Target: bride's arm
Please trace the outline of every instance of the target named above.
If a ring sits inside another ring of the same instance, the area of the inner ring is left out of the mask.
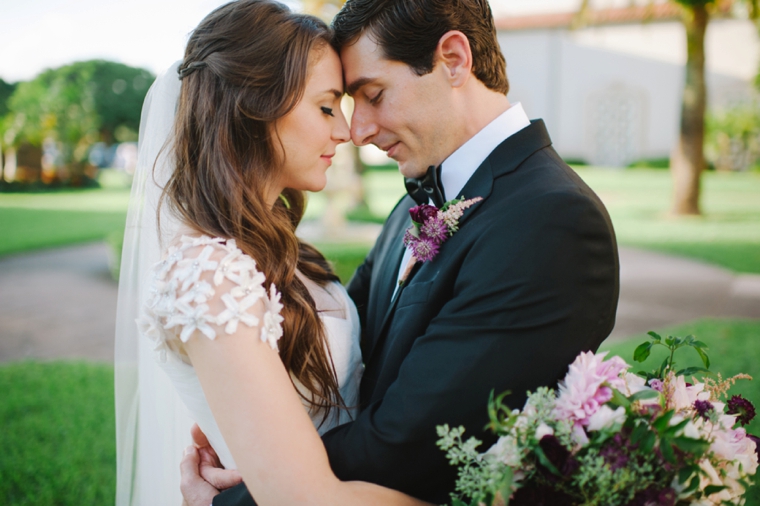
[[[259,328],[240,325],[234,335],[226,335],[219,326],[216,339],[211,341],[197,331],[185,345],[197,373],[211,409],[249,490],[261,506],[273,504],[334,505],[378,504],[419,505],[424,503],[399,492],[364,482],[340,482],[331,470],[325,449],[294,388],[289,376],[277,352],[259,338]],[[247,311],[263,322],[264,304],[261,300]]]

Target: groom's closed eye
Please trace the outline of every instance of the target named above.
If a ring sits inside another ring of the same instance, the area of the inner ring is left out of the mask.
[[[369,99],[369,103],[374,106],[375,105],[379,102],[383,94],[384,90],[381,90],[380,92],[376,94],[374,98]]]

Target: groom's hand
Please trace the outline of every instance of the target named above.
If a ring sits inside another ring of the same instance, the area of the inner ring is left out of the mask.
[[[207,506],[211,505],[215,496],[219,494],[219,490],[202,478],[199,472],[199,468],[201,461],[201,457],[198,449],[193,446],[189,446],[186,450],[180,464],[181,477],[180,488],[183,498],[183,506]]]
[[[224,469],[216,453],[210,444],[207,438],[198,425],[194,424],[191,429],[191,436],[200,455],[199,473],[202,478],[217,489],[222,490],[235,486],[242,482],[242,478],[237,470],[228,470]]]

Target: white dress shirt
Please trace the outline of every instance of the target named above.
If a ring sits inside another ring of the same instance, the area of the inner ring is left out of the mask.
[[[509,137],[531,124],[521,104],[517,102],[481,130],[461,146],[442,163],[441,170],[441,183],[443,188],[445,201],[461,197],[460,193],[473,174],[497,146]],[[405,249],[396,280],[400,279],[412,255],[411,250]],[[397,282],[392,297],[395,296],[399,286]],[[467,199],[478,197],[478,195],[465,195]]]

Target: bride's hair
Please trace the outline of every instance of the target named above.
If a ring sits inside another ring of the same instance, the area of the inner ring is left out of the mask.
[[[282,4],[268,0],[239,0],[227,4],[210,13],[191,34],[179,73],[182,85],[175,125],[174,150],[176,169],[165,187],[162,197],[181,218],[199,232],[214,237],[234,238],[238,246],[256,260],[258,267],[282,294],[284,334],[279,342],[279,352],[285,367],[306,387],[308,393],[297,389],[315,413],[323,410],[324,420],[331,408],[343,405],[325,334],[313,300],[302,281],[296,275],[296,269],[321,286],[338,279],[325,259],[317,250],[296,237],[295,230],[304,213],[306,196],[300,191],[286,189],[272,209],[267,203],[266,191],[276,180],[281,165],[279,140],[274,122],[289,113],[302,98],[310,67],[319,51],[329,51],[331,34],[326,24],[315,17],[294,13]]]

